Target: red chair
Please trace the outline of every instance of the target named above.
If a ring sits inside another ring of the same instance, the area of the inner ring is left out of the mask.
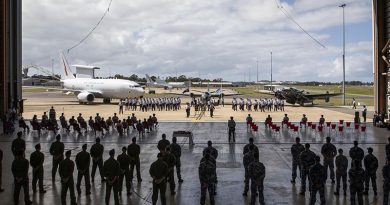
[[[312,122],[308,122],[307,125],[310,129],[312,125]]]
[[[354,126],[356,132],[358,132],[360,127],[360,126],[357,122]]]
[[[331,122],[326,122],[327,127],[329,128],[331,126]]]
[[[313,129],[311,130],[316,130],[316,124],[313,123],[311,127]]]
[[[344,120],[339,120],[339,124],[342,125],[344,124]]]
[[[344,130],[344,126],[343,125],[339,125],[338,127],[338,131],[341,135],[342,134]]]
[[[366,132],[366,126],[361,126],[361,132]]]
[[[255,125],[254,124],[253,131],[257,132],[258,131],[258,127],[259,126]]]
[[[346,122],[346,127],[349,128],[350,128],[351,122]]]

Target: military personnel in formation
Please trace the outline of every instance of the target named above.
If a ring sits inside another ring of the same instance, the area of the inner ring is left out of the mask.
[[[123,180],[125,180],[126,187],[127,191],[127,195],[130,196],[131,194],[131,183],[129,165],[130,167],[130,158],[127,154],[127,149],[125,145],[122,149],[122,154],[118,155],[117,160],[119,162],[120,166],[119,185],[119,197],[121,197],[122,190],[123,184]]]
[[[390,157],[390,137],[388,137],[388,144],[386,144],[386,159],[389,159]]]
[[[356,160],[358,160],[360,164],[361,163],[364,157],[364,152],[362,148],[358,147],[358,141],[354,141],[354,147],[351,148],[349,152],[350,158],[351,156],[352,161],[351,163]]]
[[[3,152],[0,148],[0,192],[4,192],[4,189],[2,187],[2,166],[3,156]]]
[[[387,158],[386,164],[384,166],[382,170],[383,180],[383,205],[388,205],[389,196],[390,188],[390,158]]]
[[[149,172],[153,180],[153,189],[152,200],[152,204],[155,205],[157,204],[158,197],[159,191],[160,193],[161,203],[162,205],[166,205],[166,199],[165,195],[166,189],[166,178],[168,174],[168,165],[164,162],[162,153],[158,153],[157,157],[157,161],[153,162],[150,167]]]
[[[350,169],[348,173],[350,184],[350,197],[351,205],[355,205],[356,203],[356,197],[357,195],[359,205],[363,205],[363,194],[364,186],[365,172],[361,166],[360,161],[358,160],[354,160]]]
[[[249,175],[251,182],[251,199],[250,203],[251,205],[255,205],[256,195],[257,191],[259,195],[259,201],[260,205],[265,205],[263,192],[264,188],[264,180],[266,172],[265,171],[265,167],[263,163],[259,162],[259,155],[255,153],[254,154],[254,161],[249,165],[248,169]]]
[[[162,138],[158,143],[157,149],[158,148],[160,152],[164,152],[167,146],[171,145],[170,144],[169,140],[166,139],[166,134],[162,134]]]
[[[174,137],[172,139],[172,144],[170,145],[171,149],[171,153],[175,156],[175,163],[176,171],[179,184],[183,182],[183,180],[181,176],[181,159],[180,161],[181,155],[181,147],[178,143],[177,145],[177,139],[178,138]]]
[[[310,168],[315,164],[315,153],[310,150],[310,145],[311,144],[307,143],[305,145],[305,150],[301,152],[300,157],[301,169],[302,167],[301,174],[301,190],[300,194],[303,195],[305,195],[306,187],[306,179],[309,175]],[[310,179],[309,181],[309,188],[310,186]]]
[[[71,151],[69,149],[65,154],[66,158],[60,162],[59,167],[59,172],[61,179],[61,204],[64,205],[66,204],[66,197],[68,189],[70,193],[71,205],[77,205],[76,200],[74,188],[74,181],[73,177],[74,167],[75,166],[74,162],[70,159],[71,155]]]
[[[136,166],[136,170],[138,183],[142,182],[141,174],[140,169],[140,156],[139,158],[140,152],[140,147],[137,143],[136,145],[136,137],[133,137],[132,139],[132,143],[128,146],[127,151],[128,154],[130,158],[130,181],[134,180],[133,179],[134,166],[135,168]]]
[[[30,164],[32,167],[32,177],[33,175],[32,184],[32,189],[35,194],[37,192],[36,185],[38,181],[39,187],[39,191],[41,194],[46,193],[46,190],[44,190],[43,185],[43,177],[44,171],[43,167],[44,159],[44,154],[39,150],[41,150],[41,146],[42,145],[38,144],[34,146],[36,151],[31,154],[30,157]]]
[[[334,164],[334,159],[337,154],[337,150],[335,146],[331,142],[331,138],[329,137],[326,138],[326,143],[322,146],[321,153],[322,154],[324,158],[323,161],[323,165],[327,172],[328,166],[329,168],[330,174],[330,178],[333,184],[334,183],[335,183]]]
[[[87,144],[84,144],[82,147],[82,151],[77,154],[75,159],[76,165],[78,172],[76,187],[79,196],[81,193],[81,183],[83,176],[84,178],[86,189],[86,195],[90,195],[91,193],[91,187],[89,171],[90,164],[91,158],[90,154],[87,151]]]
[[[325,185],[327,177],[327,168],[320,164],[320,157],[316,155],[315,160],[315,164],[310,170],[309,175],[310,185],[311,183],[310,190],[310,205],[314,205],[316,202],[316,196],[317,192],[318,192],[320,196],[320,200],[322,205],[325,205]]]
[[[12,164],[11,170],[14,177],[14,203],[15,205],[19,204],[19,195],[22,187],[23,187],[25,204],[32,204],[32,201],[30,201],[29,192],[29,179],[28,177],[29,163],[27,159],[25,159],[24,153],[21,149],[15,153],[15,158]]]
[[[105,179],[103,176],[103,159],[104,147],[101,143],[100,145],[100,137],[96,138],[96,143],[93,145],[92,146],[90,150],[90,154],[92,158],[92,162],[93,162],[91,175],[92,183],[94,183],[95,173],[97,168],[99,168],[99,171],[101,178],[102,181],[105,181]]]
[[[21,131],[17,133],[17,138],[13,140],[11,149],[14,155],[14,156],[20,151],[21,151],[25,152],[26,148],[26,143],[24,139],[22,139],[22,137],[23,133]]]
[[[367,147],[368,153],[364,158],[364,165],[366,173],[365,184],[365,189],[364,194],[367,195],[368,195],[369,187],[369,183],[371,179],[371,181],[375,197],[377,194],[376,173],[379,165],[378,164],[378,160],[373,154],[373,150],[370,146],[368,149]]]
[[[52,177],[52,181],[54,182],[58,167],[60,163],[64,158],[64,143],[60,141],[61,137],[62,136],[58,135],[56,137],[56,141],[52,143],[49,152],[50,150],[50,153],[53,157]]]
[[[103,172],[106,179],[106,190],[105,201],[106,205],[110,204],[109,201],[110,203],[111,190],[113,190],[114,196],[115,205],[119,205],[119,198],[118,194],[119,188],[119,177],[121,170],[119,162],[114,158],[115,156],[115,150],[113,149],[109,151],[109,155],[110,155],[109,159],[104,162],[104,165]]]
[[[259,151],[258,147],[254,144],[254,140],[253,137],[250,137],[249,139],[249,143],[244,146],[243,151],[243,155],[244,155],[251,150],[249,150],[249,147],[253,145],[253,150],[254,148],[253,152],[255,153],[259,153]]]
[[[254,156],[255,151],[254,150],[254,145],[250,145],[249,147],[249,151],[244,154],[243,158],[244,172],[245,170],[244,181],[244,191],[242,195],[245,196],[247,196],[247,192],[249,191],[249,182],[250,180],[249,171],[248,169],[250,164],[255,161]]]
[[[336,180],[337,184],[336,186],[336,190],[334,193],[335,195],[339,195],[340,185],[340,180],[342,179],[343,184],[344,196],[346,196],[347,192],[346,193],[347,185],[347,179],[348,165],[348,161],[347,157],[343,155],[343,150],[341,149],[338,150],[339,155],[336,158]]]
[[[297,176],[297,168],[299,169],[300,175],[300,177],[302,173],[300,159],[300,155],[305,149],[305,148],[300,142],[300,138],[298,137],[297,136],[295,140],[295,144],[293,144],[291,148],[292,160],[292,178],[291,183],[295,184],[295,180]]]
[[[216,167],[213,161],[212,162],[212,157],[209,152],[204,155],[204,160],[200,162],[200,164],[198,170],[199,177],[201,188],[201,195],[200,204],[203,205],[205,204],[206,196],[206,192],[208,189],[210,201],[210,205],[214,205],[215,203],[214,197],[215,189],[214,191],[215,185],[214,185],[216,178]]]
[[[175,195],[176,194],[175,189],[174,171],[174,168],[176,161],[175,157],[171,152],[170,146],[167,146],[165,151],[163,154],[163,158],[164,162],[168,165],[168,169],[167,180],[169,182],[170,186],[171,195]]]

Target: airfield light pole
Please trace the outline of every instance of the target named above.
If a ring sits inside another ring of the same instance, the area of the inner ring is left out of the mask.
[[[54,59],[52,59],[52,85],[54,88]]]
[[[342,83],[343,89],[343,105],[347,104],[345,102],[345,10],[346,4],[343,4],[338,7],[341,7],[343,10],[343,85]]]
[[[273,68],[272,62],[273,64],[272,59],[273,61],[272,56],[272,52],[270,52],[271,56],[271,80],[270,84],[271,86],[271,90],[273,90],[272,87],[272,68],[273,70],[272,66]]]
[[[258,74],[259,76],[259,68],[258,67],[259,61],[257,56],[257,81],[256,81],[257,83],[259,81],[258,76],[259,78]]]

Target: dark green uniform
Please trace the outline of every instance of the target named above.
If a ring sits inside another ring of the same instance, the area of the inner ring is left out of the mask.
[[[389,194],[390,190],[390,164],[386,164],[383,168],[382,170],[383,180],[384,178],[383,185],[383,205],[388,205]]]
[[[367,155],[366,155],[364,159],[364,166],[366,171],[365,186],[365,191],[368,192],[369,188],[369,183],[371,179],[371,181],[374,193],[378,192],[377,191],[376,177],[376,173],[378,168],[378,160],[372,153]]]
[[[259,154],[259,150],[257,146],[255,144],[249,144],[251,143],[247,144],[246,144],[243,149],[243,155],[244,155],[251,150],[248,148],[252,145],[253,145],[254,149],[253,151],[254,153],[253,154],[257,153],[258,154]]]
[[[111,190],[113,190],[114,196],[115,205],[119,205],[119,198],[118,194],[119,184],[119,179],[120,171],[121,171],[119,162],[112,157],[109,158],[109,159],[104,162],[104,169],[103,167],[104,172],[104,176],[105,176],[107,181],[106,186],[106,194],[105,199],[106,205],[108,205],[110,200]]]
[[[180,145],[176,143],[173,143],[170,145],[172,154],[174,155],[176,160],[175,163],[175,164],[177,175],[178,180],[182,180],[181,173],[181,159],[180,161],[181,155],[181,149]]]
[[[295,181],[297,174],[297,167],[299,170],[301,176],[302,173],[300,161],[300,155],[305,149],[303,145],[299,143],[295,143],[297,144],[293,144],[291,148],[291,153],[293,158],[292,161],[292,179],[295,183]]]
[[[300,155],[300,162],[302,167],[301,178],[301,193],[306,191],[306,180],[308,177],[310,169],[315,163],[315,153],[310,150],[304,150]],[[310,186],[310,179],[309,181],[309,188]]]
[[[133,177],[134,167],[136,167],[137,176],[138,182],[140,182],[142,181],[140,169],[140,156],[139,158],[140,152],[140,147],[138,144],[134,143],[133,143],[129,145],[127,149],[127,152],[130,158],[130,177],[132,182]]]
[[[256,195],[257,191],[259,194],[259,202],[261,205],[265,205],[263,192],[264,188],[264,184],[263,184],[266,172],[265,173],[265,168],[264,164],[256,160],[250,164],[248,168],[249,174],[251,181],[251,199],[250,203],[251,205],[255,205]]]
[[[250,179],[249,172],[249,165],[253,162],[255,161],[254,156],[254,151],[250,151],[246,153],[243,158],[243,163],[245,171],[245,175],[244,182],[245,183],[244,188],[244,195],[246,195],[249,189],[249,183]]]
[[[327,171],[328,167],[329,168],[330,174],[330,179],[331,179],[333,183],[335,178],[334,169],[334,158],[337,154],[337,150],[335,146],[331,143],[326,143],[322,146],[321,153],[323,156],[323,165]]]
[[[66,205],[66,197],[68,189],[69,189],[70,194],[71,202],[72,205],[77,204],[76,201],[74,186],[74,182],[73,175],[75,165],[73,161],[68,158],[62,160],[59,165],[59,172],[61,179],[61,201],[62,205]]]
[[[14,155],[15,156],[18,151],[23,151],[24,153],[26,149],[26,145],[25,140],[22,139],[18,137],[19,138],[17,138],[13,140],[11,149]]]
[[[162,159],[158,159],[158,160],[152,163],[149,172],[151,176],[153,179],[153,189],[152,200],[152,204],[155,205],[157,204],[158,194],[159,190],[160,191],[161,205],[166,205],[166,199],[165,195],[166,189],[166,177],[168,174],[168,166]]]
[[[33,169],[32,173],[33,177],[32,182],[32,188],[35,193],[36,191],[36,184],[38,181],[39,185],[39,189],[42,193],[43,191],[43,177],[44,171],[43,167],[44,159],[44,155],[43,153],[39,151],[34,151],[30,156],[30,165],[31,165]]]
[[[118,161],[120,165],[120,169],[119,182],[119,192],[122,192],[123,182],[124,178],[125,180],[126,187],[127,189],[127,193],[130,193],[131,187],[130,170],[129,171],[130,161],[130,157],[125,153],[121,153],[123,154],[118,155],[117,160]]]
[[[22,187],[23,187],[24,193],[24,197],[26,204],[30,204],[29,193],[29,180],[28,176],[29,166],[29,161],[23,157],[21,156],[17,156],[14,160],[12,164],[12,171],[14,178],[14,203],[17,204],[19,203],[19,195]]]
[[[166,147],[170,145],[170,142],[166,139],[162,139],[158,142],[158,146],[157,146],[160,151],[160,152],[165,150]]]
[[[176,161],[175,156],[171,153],[165,153],[163,159],[168,166],[168,168],[167,181],[168,181],[170,185],[170,189],[171,193],[174,193],[175,191],[175,187],[174,172],[174,168]]]
[[[50,149],[50,153],[53,157],[52,177],[52,181],[55,181],[56,172],[60,162],[64,159],[64,143],[59,141],[57,141],[52,143]]]
[[[320,196],[321,205],[325,205],[325,185],[327,177],[327,170],[325,167],[318,163],[316,163],[310,170],[309,175],[310,185],[311,183],[310,192],[310,205],[314,205],[316,202],[316,195],[318,191]]]
[[[86,151],[81,151],[76,155],[76,159],[75,160],[78,172],[76,188],[79,195],[81,192],[81,187],[80,187],[83,176],[85,180],[86,192],[88,194],[90,193],[91,187],[89,172],[90,163],[91,159],[90,154]]]
[[[201,186],[201,195],[200,204],[203,205],[205,204],[206,196],[206,192],[208,189],[210,201],[210,205],[214,205],[215,204],[214,195],[215,189],[214,191],[215,186],[214,185],[216,177],[216,167],[213,161],[205,159],[200,163],[198,170],[199,178]],[[211,156],[210,159],[212,159]]]
[[[351,205],[355,205],[356,203],[356,195],[358,198],[358,203],[359,205],[363,205],[363,193],[364,187],[365,171],[360,167],[357,168],[353,167],[349,170],[348,176],[349,174],[350,188],[350,197]]]
[[[355,146],[357,147],[352,147],[349,152],[349,154],[352,160],[352,162],[356,160],[358,160],[360,162],[363,160],[364,156],[364,150],[362,148]]]
[[[102,181],[104,181],[103,172],[103,158],[104,146],[99,143],[97,143],[93,145],[90,150],[90,156],[91,154],[93,164],[92,169],[91,176],[92,182],[94,182],[95,174],[97,167],[99,168],[99,172],[101,176]]]
[[[348,160],[346,156],[342,155],[338,155],[336,158],[336,181],[337,183],[336,188],[336,192],[338,193],[340,189],[340,182],[341,178],[343,182],[343,187],[344,193],[346,193],[347,185],[347,180],[348,164]]]

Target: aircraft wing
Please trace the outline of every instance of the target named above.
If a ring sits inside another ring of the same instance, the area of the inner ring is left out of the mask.
[[[101,96],[103,95],[101,91],[95,90],[80,90],[74,89],[58,88],[53,88],[39,87],[47,90],[60,91],[70,93],[75,93],[77,94],[83,92],[87,92],[92,94],[96,96],[97,97]]]
[[[313,100],[316,99],[326,99],[332,97],[338,96],[342,94],[343,93],[336,93],[328,94],[330,93],[326,93],[322,94],[305,94],[305,98],[306,97]]]

